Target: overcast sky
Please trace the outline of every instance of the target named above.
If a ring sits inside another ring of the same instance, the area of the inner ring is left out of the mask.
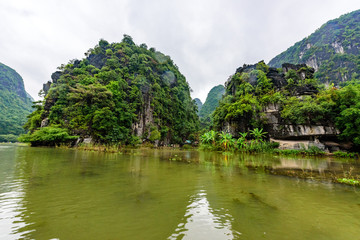
[[[26,89],[36,100],[43,83],[47,82],[58,66],[72,59],[82,59],[86,51],[96,45],[101,38],[111,42],[120,42],[125,34],[131,35],[136,44],[146,43],[148,47],[153,47],[171,57],[180,70],[184,74],[193,90],[192,97],[197,97],[204,101],[209,90],[216,85],[224,83],[230,75],[234,73],[237,67],[263,60],[268,61],[298,41],[309,35],[326,22],[348,12],[360,9],[360,0],[354,0],[207,0],[66,0],[0,0],[0,62],[13,68],[23,77]]]

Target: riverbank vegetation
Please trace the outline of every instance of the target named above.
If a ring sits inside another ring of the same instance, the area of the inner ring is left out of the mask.
[[[307,149],[303,148],[298,150],[292,149],[283,149],[285,150],[278,149],[280,143],[266,141],[267,132],[265,132],[261,129],[256,128],[244,133],[239,133],[240,137],[235,139],[230,133],[221,132],[217,132],[213,130],[207,132],[203,134],[200,138],[201,140],[200,149],[204,150],[221,151],[230,151],[252,153],[271,153],[285,155],[297,155],[318,156],[322,156],[326,153],[315,146],[311,146]]]
[[[261,129],[256,128],[248,133],[240,133],[241,136],[238,138],[234,138],[231,133],[221,132],[217,132],[213,130],[207,132],[200,136],[201,143],[199,148],[203,149],[219,151],[232,151],[255,152],[260,152],[267,151],[274,148],[278,147],[278,143],[272,143],[264,141],[266,133]]]

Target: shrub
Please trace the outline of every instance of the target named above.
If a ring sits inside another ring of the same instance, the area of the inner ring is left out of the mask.
[[[7,134],[5,135],[0,135],[0,142],[17,142],[17,140],[18,136],[11,134]]]
[[[337,151],[333,153],[335,157],[346,158],[356,158],[357,156],[357,154],[355,153],[349,153],[341,151]]]
[[[67,129],[65,129],[57,127],[44,127],[37,130],[32,133],[30,133],[23,135],[19,136],[19,141],[24,142],[30,142],[32,146],[54,146],[59,145],[65,143],[69,143],[73,141],[79,137],[75,136],[72,136],[68,134]]]

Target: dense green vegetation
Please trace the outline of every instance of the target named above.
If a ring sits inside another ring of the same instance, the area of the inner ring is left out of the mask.
[[[70,136],[66,135],[64,141],[68,140],[71,135],[79,136],[80,138],[91,137],[94,143],[110,144],[114,143],[131,144],[137,144],[139,140],[152,142],[159,141],[165,144],[174,143],[182,143],[187,139],[195,138],[192,134],[198,130],[198,118],[196,114],[196,106],[190,97],[190,88],[184,77],[170,58],[152,48],[148,49],[144,43],[137,47],[130,36],[124,35],[123,41],[110,44],[104,40],[100,40],[98,45],[88,51],[85,58],[81,60],[72,60],[67,64],[59,67],[59,71],[53,74],[57,76],[53,81],[43,103],[38,103],[36,110],[29,116],[29,120],[25,126],[31,132],[22,139],[31,142],[42,129],[40,127],[41,121],[45,119],[48,127],[63,129]],[[51,131],[42,134],[52,135]]]
[[[17,136],[25,132],[22,126],[26,121],[26,117],[32,110],[32,100],[28,96],[24,88],[23,80],[19,74],[16,71],[5,65],[0,63],[0,142],[11,142],[16,141]]]
[[[323,83],[334,83],[338,85],[343,82],[353,79],[359,79],[360,63],[360,10],[344,15],[337,19],[328,22],[308,37],[297,43],[270,61],[269,65],[273,67],[281,67],[282,64],[288,62],[296,64],[301,63],[305,63],[310,66],[314,67],[317,71],[315,77]]]
[[[35,131],[31,134],[22,135],[19,139],[20,141],[25,142],[31,142],[32,146],[54,146],[59,144],[60,143],[67,143],[72,141],[78,138],[77,136],[70,136],[67,131],[67,129],[62,128],[54,126],[52,127],[45,127],[38,129],[40,130]]]
[[[336,126],[342,132],[339,136],[340,140],[352,142],[357,150],[360,146],[360,84],[356,81],[349,81],[346,85],[341,88],[336,88],[332,86],[326,88],[318,84],[316,80],[312,78],[311,69],[303,67],[296,71],[291,68],[284,76],[286,83],[281,86],[280,81],[270,77],[269,72],[274,71],[262,62],[257,64],[244,67],[241,71],[236,72],[226,86],[226,93],[218,108],[214,111],[214,130],[220,130],[224,129],[226,124],[233,125],[241,132],[247,132],[257,128],[267,128],[268,119],[264,113],[264,109],[270,105],[275,104],[279,106],[279,112],[281,119],[281,124],[291,124]]]
[[[304,114],[307,110],[305,106],[300,114],[292,115],[293,114],[286,115],[287,109],[292,107],[297,102],[305,103],[307,98],[304,101],[295,97],[295,93],[300,89],[304,87],[316,89],[317,85],[314,79],[307,79],[301,80],[300,75],[300,71],[308,71],[307,67],[298,71],[291,70],[285,75],[286,84],[279,88],[274,84],[274,80],[268,77],[269,67],[263,62],[259,62],[258,64],[246,66],[243,70],[236,72],[226,84],[226,92],[219,106],[215,111],[213,116],[214,120],[214,128],[218,130],[222,129],[226,123],[230,123],[235,124],[240,127],[239,131],[246,132],[255,128],[263,128],[267,121],[262,110],[270,104],[280,104],[284,107],[282,113],[285,120],[290,123],[302,121],[303,118],[307,121],[312,121],[311,116]]]
[[[201,143],[200,148],[205,150],[220,151],[235,151],[251,153],[271,153],[285,155],[296,155],[317,156],[321,156],[325,154],[325,152],[321,151],[317,146],[312,146],[307,149],[292,150],[284,149],[278,149],[280,143],[266,141],[267,132],[265,132],[261,129],[256,128],[246,132],[241,132],[237,134],[241,137],[237,138],[233,137],[232,134],[224,132],[217,132],[213,130],[206,132],[200,136]]]
[[[206,100],[199,111],[200,122],[202,130],[203,129],[207,129],[211,126],[212,122],[212,117],[211,119],[212,114],[219,105],[219,102],[222,98],[225,92],[225,89],[223,85],[219,85],[214,87],[209,91]]]
[[[263,129],[256,128],[248,132],[239,133],[240,137],[236,139],[229,133],[223,132],[217,132],[213,130],[206,132],[200,136],[201,144],[202,149],[212,150],[229,151],[256,152],[268,152],[272,151],[280,145],[278,143],[274,143],[266,142],[265,139],[266,132],[263,132]]]

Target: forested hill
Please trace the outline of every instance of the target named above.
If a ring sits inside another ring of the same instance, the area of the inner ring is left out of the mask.
[[[316,70],[315,77],[323,83],[333,83],[338,86],[341,82],[353,79],[358,79],[360,70],[360,10],[357,10],[330,21],[325,24],[312,34],[288,49],[284,52],[272,59],[268,64],[272,67],[281,67],[282,64],[287,62],[295,64],[304,63],[312,67]]]
[[[193,138],[192,134],[198,130],[198,120],[195,103],[190,96],[190,88],[184,76],[179,72],[178,68],[169,57],[143,44],[137,46],[130,36],[125,35],[120,43],[109,43],[104,40],[100,40],[97,46],[87,52],[85,58],[81,60],[73,60],[61,66],[58,71],[52,74],[52,82],[44,84],[45,100],[31,116],[27,126],[31,133],[23,139],[39,145],[51,145],[71,139],[70,134],[97,143],[117,143],[130,144],[147,141],[158,144],[182,143],[186,140]],[[63,134],[62,137],[35,139],[39,132],[49,135]]]
[[[212,114],[219,105],[219,102],[222,98],[225,92],[225,89],[223,85],[219,85],[214,87],[209,91],[209,92],[206,99],[199,112],[199,115],[201,124],[201,128],[208,128],[211,124],[212,123],[211,116]]]
[[[200,112],[199,110],[199,114],[200,118],[206,118],[210,116],[219,104],[219,102],[225,92],[225,89],[223,85],[220,85],[213,87],[209,92],[206,99],[206,100],[202,106]]]
[[[16,136],[24,132],[22,126],[26,121],[26,116],[31,113],[32,100],[26,92],[24,87],[24,83],[22,77],[13,69],[1,63],[0,64],[0,142],[5,141],[15,141],[17,137]]]
[[[196,105],[198,109],[198,116],[199,114],[199,113],[203,105],[203,104],[199,98],[195,98],[194,100]]]

